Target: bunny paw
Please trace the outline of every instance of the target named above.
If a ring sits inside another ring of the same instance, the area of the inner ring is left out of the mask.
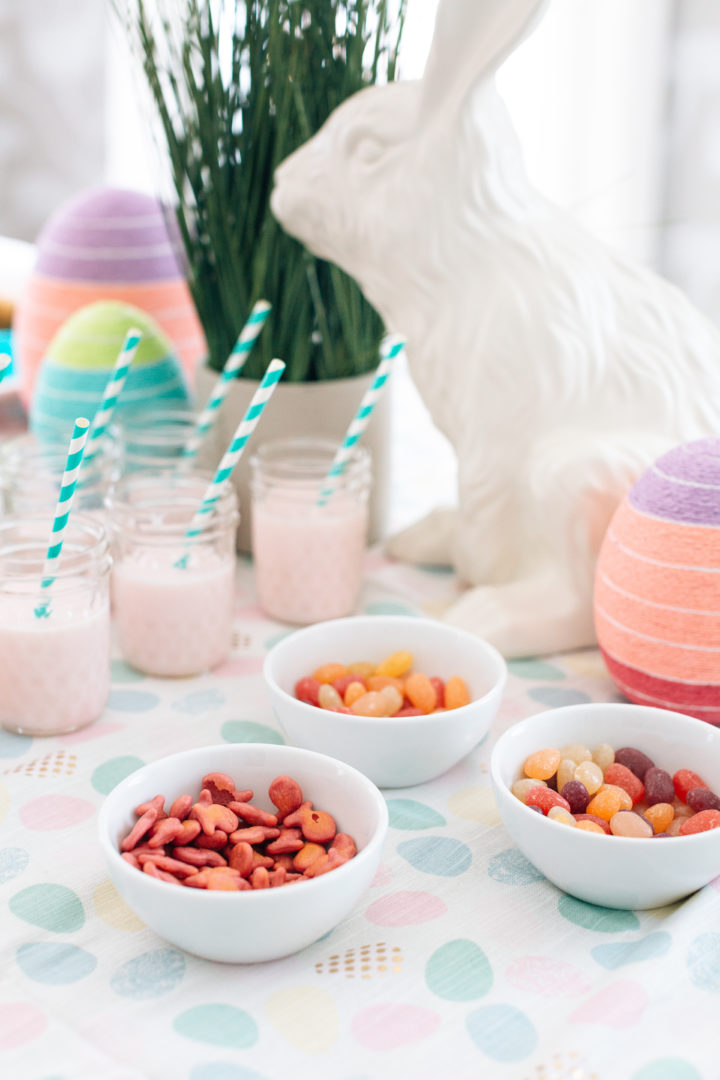
[[[424,518],[393,536],[386,542],[386,552],[391,556],[402,561],[416,564],[435,565],[452,565],[452,545],[457,519],[457,510],[452,508],[439,508],[434,510]]]

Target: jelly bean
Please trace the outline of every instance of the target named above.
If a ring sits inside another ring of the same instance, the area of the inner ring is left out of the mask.
[[[592,754],[592,759],[604,772],[615,760],[615,751],[608,743],[602,743],[593,749]]]
[[[448,679],[445,684],[444,703],[446,708],[451,710],[463,707],[469,704],[471,700],[471,696],[466,683],[461,677],[455,675]]]
[[[659,803],[668,803],[672,802],[675,792],[672,778],[669,773],[660,768],[652,767],[646,771],[644,779],[645,789],[645,800],[649,806]]]
[[[576,765],[575,761],[570,758],[561,760],[556,772],[556,781],[558,789],[561,790],[568,783],[574,780]]]
[[[571,744],[561,749],[561,757],[564,759],[571,759],[578,765],[584,762],[592,760],[592,754],[589,748],[582,744]]]
[[[324,683],[319,687],[318,698],[320,707],[327,710],[335,710],[343,706],[343,701],[340,695],[333,685],[329,683]]]
[[[400,717],[408,717],[425,715],[422,710],[412,706],[405,706],[393,715],[395,718]]]
[[[546,787],[542,787],[538,785],[529,792],[526,798],[526,805],[530,806],[535,805],[539,806],[546,815],[552,806],[559,806],[569,811],[570,809],[568,802],[560,795],[556,792]]]
[[[528,778],[524,778],[515,782],[511,787],[512,794],[525,804],[527,796],[532,789],[538,786],[546,786],[544,781]]]
[[[621,810],[613,815],[609,821],[610,828],[613,835],[636,838],[650,838],[653,834],[653,827],[651,823],[631,810]]]
[[[386,704],[385,700],[379,692],[373,691],[368,691],[361,697],[356,700],[351,707],[351,713],[355,715],[371,717],[381,717],[385,715]]]
[[[350,673],[356,674],[360,676],[364,679],[374,674],[376,669],[373,663],[361,661],[363,662],[356,662],[348,665],[346,670]]]
[[[603,784],[598,793],[602,791],[609,790],[615,792],[619,798],[621,803],[620,808],[622,810],[632,810],[632,800],[628,793],[623,789],[615,785]]]
[[[436,693],[436,707],[439,709],[445,709],[445,683],[440,677],[430,677],[430,681],[434,688]]]
[[[708,809],[695,814],[685,820],[680,827],[679,831],[679,835],[683,836],[706,831],[720,827],[720,813],[718,810]]]
[[[546,783],[549,788],[553,790],[558,791],[557,772],[547,780]]]
[[[708,787],[699,775],[688,769],[679,769],[673,776],[674,791],[677,796],[683,803],[687,803],[687,795],[690,790],[697,788]]]
[[[563,825],[568,825],[572,827],[576,827],[576,822],[572,814],[567,810],[560,806],[552,806],[547,813],[547,817]]]
[[[546,748],[531,755],[526,759],[523,766],[523,770],[526,776],[536,779],[540,779],[547,780],[555,774],[560,763],[561,758],[559,753],[556,749],[550,748]]]
[[[675,816],[668,827],[660,835],[676,836],[680,834],[680,830],[685,821],[690,820],[688,819],[694,815],[689,815],[685,816]]]
[[[535,804],[529,804],[528,809],[541,815],[541,816],[545,816],[543,811],[541,807]]]
[[[600,788],[603,783],[603,773],[599,766],[590,760],[586,760],[577,765],[573,778],[583,784],[591,796],[595,794]]]
[[[295,690],[295,694],[296,698],[310,705],[319,706],[318,694],[321,683],[316,679],[308,676],[302,678],[296,683]]]
[[[587,818],[584,818],[576,821],[576,827],[581,830],[589,833],[602,834],[610,831],[604,829],[595,822]]]
[[[607,834],[610,834],[610,828],[607,820],[595,814],[587,813],[574,815],[577,822],[588,821],[598,826],[601,830]]]
[[[644,810],[643,815],[650,823],[653,827],[655,833],[660,833],[665,831],[674,819],[675,813],[671,804],[659,802],[648,807]],[[636,811],[640,808],[636,806]]]
[[[572,814],[580,814],[585,812],[591,795],[581,781],[572,780],[561,787],[560,795],[568,802]]]
[[[330,684],[344,675],[348,673],[347,667],[340,663],[332,662],[321,665],[313,672],[312,677],[320,683],[325,684]]]
[[[685,817],[690,816],[694,812],[686,803],[675,797],[672,804],[676,817],[680,816]]]
[[[389,716],[396,714],[402,708],[403,698],[401,693],[393,686],[389,685],[379,692],[385,703],[385,710],[384,715]]]
[[[615,751],[614,761],[624,765],[632,771],[640,780],[644,781],[645,774],[649,768],[654,767],[654,762],[644,753],[638,749],[633,747],[624,747]]]
[[[354,674],[349,673],[333,681],[332,685],[339,695],[342,700],[344,700],[346,692],[349,686],[354,683],[359,682],[361,686],[365,689],[365,681]]]
[[[376,675],[383,675],[397,677],[405,675],[411,668],[413,664],[413,657],[411,653],[406,651],[397,651],[386,658],[376,667]]]
[[[633,804],[641,803],[645,796],[645,788],[643,783],[628,767],[614,761],[605,771],[604,782],[623,788],[631,797]]]
[[[687,805],[695,812],[701,812],[705,810],[720,810],[720,798],[708,788],[704,787],[692,788],[687,794]]]
[[[587,812],[602,818],[609,822],[613,815],[624,808],[623,803],[624,801],[619,794],[622,789],[608,786],[603,788],[594,795],[588,804]],[[629,800],[629,796],[624,792],[621,793]]]
[[[388,686],[393,686],[402,696],[404,693],[404,680],[399,678],[386,675],[372,675],[365,680],[366,686],[368,690],[379,692]]]
[[[424,713],[429,714],[435,709],[437,702],[435,689],[426,675],[418,672],[414,672],[405,679],[405,694],[413,706],[421,709]]]
[[[345,706],[350,709],[354,703],[366,693],[366,685],[362,682],[354,681],[349,684],[345,692],[344,699]]]

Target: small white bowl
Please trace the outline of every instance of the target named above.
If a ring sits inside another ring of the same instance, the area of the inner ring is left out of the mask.
[[[464,757],[485,737],[498,710],[506,678],[506,665],[499,653],[482,639],[434,620],[401,616],[360,616],[319,623],[288,635],[270,651],[263,669],[276,719],[290,743],[326,753],[357,768],[382,788],[393,788],[421,784],[440,776]],[[445,679],[457,674],[466,681],[473,700],[465,707],[425,716],[378,718],[339,714],[304,703],[294,696],[295,683],[325,663],[379,662],[400,649],[413,653],[415,669]]]
[[[113,882],[124,900],[147,925],[173,944],[205,959],[233,963],[267,962],[299,951],[332,929],[348,915],[369,888],[378,867],[387,830],[388,816],[385,800],[375,786],[357,771],[326,756],[291,747],[262,744],[241,744],[204,747],[175,754],[137,770],[109,793],[99,815],[100,841]],[[321,877],[281,887],[250,892],[209,891],[177,886],[154,879],[128,864],[120,855],[120,843],[137,819],[133,808],[160,793],[166,796],[166,806],[183,793],[199,794],[202,777],[213,770],[231,775],[239,787],[254,789],[253,805],[275,812],[266,791],[274,777],[287,774],[299,782],[305,798],[335,817],[339,830],[351,834],[359,850],[354,858]]]
[[[491,776],[498,808],[506,829],[524,855],[555,885],[579,899],[609,908],[648,909],[672,903],[704,886],[720,873],[720,829],[669,839],[644,839],[592,834],[553,822],[528,808],[510,792],[510,785],[521,776],[524,759],[537,750],[577,743],[593,748],[603,742],[613,747],[636,746],[671,774],[684,767],[697,772],[715,792],[720,792],[720,731],[705,722],[674,712],[649,707],[613,703],[570,706],[547,711],[515,724],[498,739],[491,756]]]

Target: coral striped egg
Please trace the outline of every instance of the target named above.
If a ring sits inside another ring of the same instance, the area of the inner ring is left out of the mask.
[[[720,439],[707,438],[682,445],[659,458],[635,484],[614,515],[600,551],[595,582],[595,623],[598,641],[610,673],[620,690],[633,702],[680,711],[720,725]]]
[[[156,199],[144,193],[106,187],[86,190],[62,205],[47,222],[37,239],[37,261],[18,303],[14,324],[14,346],[22,379],[24,404],[29,405],[38,370],[50,343],[62,324],[76,311],[99,300],[117,300],[137,307],[150,314],[170,341],[189,380],[206,351],[203,335],[181,266],[181,244],[173,221]]]

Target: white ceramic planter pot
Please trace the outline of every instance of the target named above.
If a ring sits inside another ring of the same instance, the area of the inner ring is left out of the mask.
[[[299,435],[334,438],[340,444],[363,395],[375,375],[371,373],[351,378],[303,383],[280,383],[262,416],[247,452],[234,471],[233,480],[239,500],[241,520],[238,538],[238,549],[247,552],[251,550],[250,505],[250,456],[262,442]],[[371,452],[373,483],[370,499],[370,542],[384,537],[389,500],[391,418],[390,395],[386,392],[379,401],[363,438],[363,445]],[[207,469],[217,465],[259,384],[255,381],[240,378],[234,382],[220,411],[220,415],[199,456],[198,463]],[[198,407],[203,408],[218,377],[216,373],[203,366],[197,371],[196,392]]]

